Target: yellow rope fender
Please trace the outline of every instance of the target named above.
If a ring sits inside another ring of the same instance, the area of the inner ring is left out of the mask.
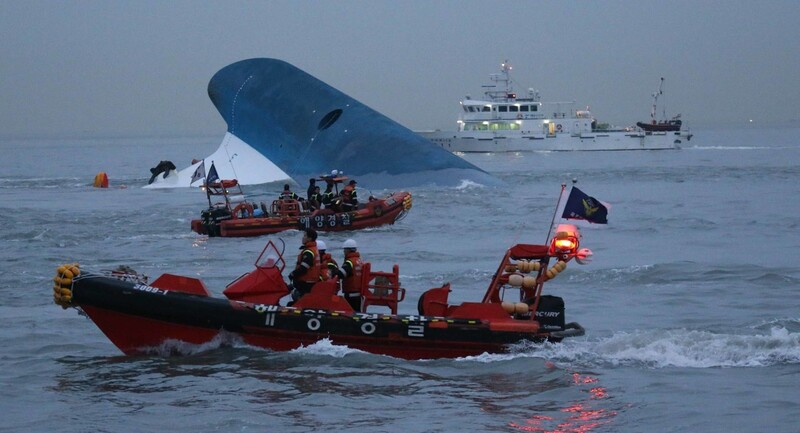
[[[412,206],[412,198],[410,192],[403,200],[403,206],[405,210],[410,210]]]
[[[549,280],[553,278],[565,269],[567,266],[565,261],[559,261],[548,269],[545,274],[545,281]]]
[[[80,275],[79,263],[60,265],[56,271],[56,275],[53,279],[54,283],[54,302],[65,309],[71,306],[73,279]]]

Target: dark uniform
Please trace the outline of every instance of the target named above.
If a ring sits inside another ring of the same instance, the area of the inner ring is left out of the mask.
[[[361,294],[362,264],[360,255],[354,248],[345,250],[345,260],[337,274],[342,281],[342,286],[344,297],[356,312],[361,311]]]
[[[314,284],[320,281],[321,273],[321,264],[316,244],[317,233],[312,229],[307,229],[303,239],[303,244],[300,248],[301,251],[297,258],[297,262],[294,270],[289,274],[289,278],[294,289],[291,291],[292,300],[295,302],[310,291]]]

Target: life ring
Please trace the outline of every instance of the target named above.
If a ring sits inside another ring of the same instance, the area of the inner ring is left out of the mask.
[[[383,211],[382,207],[378,206],[377,205],[374,209],[374,211],[375,215],[379,217],[381,216]]]
[[[557,124],[556,127],[557,131],[560,132],[562,131],[562,126],[561,124]]]
[[[254,209],[252,204],[244,202],[237,205],[233,210],[232,214],[232,218],[236,219],[243,218],[252,218],[254,214]],[[241,218],[240,216],[240,212],[242,212]]]

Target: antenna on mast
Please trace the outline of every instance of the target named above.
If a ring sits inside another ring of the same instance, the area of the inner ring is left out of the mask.
[[[656,120],[657,108],[657,100],[659,95],[663,94],[663,86],[664,78],[662,77],[661,76],[658,91],[652,94],[653,98],[653,106],[651,112],[651,119]],[[664,115],[665,117],[665,112]]]

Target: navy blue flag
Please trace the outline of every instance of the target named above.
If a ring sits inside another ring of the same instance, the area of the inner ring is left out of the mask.
[[[577,188],[573,186],[563,211],[562,218],[569,219],[581,219],[586,220],[592,223],[607,224],[607,208],[596,199],[587,195]]]
[[[216,169],[212,160],[212,164],[210,169],[209,170],[208,175],[206,178],[206,184],[209,184],[215,181],[221,180],[220,179]]]
[[[205,172],[204,161],[197,167],[191,179],[190,184],[194,183],[196,181],[205,178],[206,174]]]

